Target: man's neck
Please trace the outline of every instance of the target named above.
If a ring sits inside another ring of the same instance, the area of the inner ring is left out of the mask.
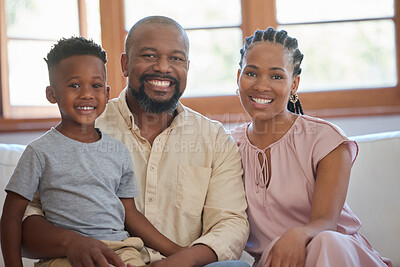
[[[128,106],[134,117],[134,122],[136,126],[140,129],[140,133],[142,137],[146,139],[151,145],[157,136],[170,126],[176,114],[176,111],[168,112],[164,112],[159,114],[153,113],[149,113],[143,110],[134,97],[128,94],[127,99]]]

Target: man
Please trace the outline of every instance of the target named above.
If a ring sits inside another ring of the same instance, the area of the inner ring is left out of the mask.
[[[249,231],[245,210],[247,206],[241,177],[242,173],[241,162],[237,147],[220,123],[208,119],[180,104],[179,99],[185,89],[189,63],[188,57],[189,45],[187,36],[181,26],[173,20],[165,17],[147,17],[136,23],[129,32],[126,40],[125,51],[121,58],[122,74],[128,78],[128,86],[121,93],[118,99],[111,100],[102,116],[98,119],[96,125],[104,131],[127,145],[131,153],[140,192],[140,196],[136,200],[136,206],[160,232],[178,244],[187,248],[171,256],[165,258],[156,251],[149,249],[143,255],[145,262],[151,262],[151,266],[202,266],[211,262],[237,259],[243,250]],[[26,249],[25,255],[32,257],[53,257],[67,256],[71,263],[78,266],[108,266],[108,262],[118,266],[122,266],[119,260],[100,242],[60,229],[46,222],[39,216],[30,216],[24,222],[23,244]],[[238,261],[229,262],[230,266],[244,266]]]

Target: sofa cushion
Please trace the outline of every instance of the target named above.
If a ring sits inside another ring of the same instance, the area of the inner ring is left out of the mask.
[[[0,204],[0,208],[2,212],[5,197],[6,195],[4,189],[7,184],[20,157],[25,148],[25,145],[11,144],[0,144]],[[23,258],[23,265],[27,267],[33,267],[34,261],[29,259]],[[3,255],[0,249],[0,266],[4,266]]]
[[[400,246],[400,196],[399,192],[400,184],[400,131],[390,132],[351,137],[351,139],[357,141],[359,148],[359,154],[352,169],[347,198],[347,202],[351,208],[360,219],[362,223],[360,232],[364,234],[373,247],[383,256],[390,258],[395,266],[400,266],[400,254],[398,253]]]
[[[25,145],[11,144],[0,144],[0,178],[1,176],[0,183],[0,201],[1,209],[2,211],[5,196],[6,194],[4,189],[7,184],[9,179],[12,174],[15,167],[21,155],[25,148]]]

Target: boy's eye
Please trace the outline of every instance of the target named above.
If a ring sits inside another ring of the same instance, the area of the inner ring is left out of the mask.
[[[278,75],[274,75],[273,74],[272,79],[277,80],[283,79],[282,78],[282,76]]]
[[[93,84],[93,88],[100,88],[104,86],[101,84]]]
[[[75,83],[71,84],[68,86],[74,88],[79,88],[79,85]]]

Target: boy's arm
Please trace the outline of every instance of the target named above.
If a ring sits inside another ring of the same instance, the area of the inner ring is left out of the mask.
[[[1,244],[5,266],[22,266],[21,251],[22,229],[22,220],[25,209],[29,202],[27,199],[13,192],[8,192],[4,203],[3,212],[1,219]]]
[[[135,203],[133,198],[121,198],[121,202],[122,202],[125,208],[125,226],[131,236],[140,237],[144,241],[145,245],[158,251],[165,256],[169,256],[185,248],[178,245],[166,237],[157,230],[148,220],[144,215],[137,210]]]
[[[26,218],[23,223],[23,255],[30,258],[44,258],[67,257],[73,266],[93,266],[94,261],[100,267],[108,267],[111,263],[113,266],[124,267],[125,265],[117,254],[102,242],[92,238],[81,235],[73,231],[60,228],[52,224],[43,216],[34,215]]]

